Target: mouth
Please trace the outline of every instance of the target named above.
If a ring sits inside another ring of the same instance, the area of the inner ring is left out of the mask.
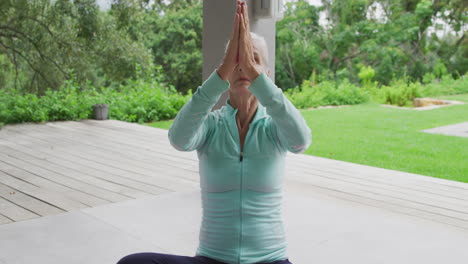
[[[239,81],[246,81],[250,82],[251,81],[247,78],[242,77],[237,80]]]

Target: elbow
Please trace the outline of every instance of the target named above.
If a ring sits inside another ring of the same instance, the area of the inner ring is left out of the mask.
[[[289,147],[289,151],[295,154],[301,154],[307,150],[310,146],[312,142],[312,135],[311,131],[309,127],[307,127],[307,132],[302,134],[299,141]]]
[[[182,144],[176,140],[176,138],[172,129],[171,128],[173,127],[171,127],[168,132],[168,137],[170,145],[176,149],[176,150],[181,151],[188,151],[188,149],[184,148]]]
[[[179,145],[175,144],[174,142],[170,141],[171,146],[173,146],[176,150],[181,151],[189,151],[185,149]]]
[[[305,152],[309,147],[311,143],[305,143],[303,144],[302,144],[290,146],[289,151],[295,154],[301,154]]]

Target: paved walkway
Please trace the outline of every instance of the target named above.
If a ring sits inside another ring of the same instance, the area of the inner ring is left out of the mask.
[[[134,252],[153,251],[176,254],[193,255],[197,245],[201,211],[196,152],[180,152],[173,149],[167,139],[167,131],[113,120],[102,121],[87,120],[78,122],[51,122],[44,124],[9,125],[0,130],[0,246],[0,264],[43,263],[115,263],[120,257]],[[465,263],[468,258],[468,184],[316,157],[289,153],[286,163],[288,173],[285,182],[283,211],[289,245],[290,260],[295,264],[326,263]]]
[[[463,122],[461,123],[438,127],[430,129],[422,130],[423,132],[430,133],[447,135],[454,136],[468,137],[468,122]]]

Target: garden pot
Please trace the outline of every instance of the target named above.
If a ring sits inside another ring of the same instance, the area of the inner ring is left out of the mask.
[[[99,120],[104,120],[108,119],[109,107],[109,105],[107,104],[95,104],[97,105],[93,105],[93,107],[94,119]]]

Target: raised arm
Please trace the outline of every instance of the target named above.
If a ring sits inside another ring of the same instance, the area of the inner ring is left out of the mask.
[[[234,16],[233,29],[229,43],[221,64],[196,91],[188,102],[184,106],[177,115],[172,125],[169,130],[168,135],[171,145],[178,150],[183,151],[191,151],[197,149],[202,146],[210,132],[213,124],[209,114],[212,108],[220,98],[221,94],[229,88],[229,84],[228,80],[237,64],[239,36],[239,14],[240,10],[238,5]]]
[[[281,89],[277,87],[265,72],[265,65],[262,66],[255,61],[252,40],[250,34],[249,20],[248,16],[247,5],[243,3],[240,14],[239,59],[239,64],[243,71],[252,81],[248,89],[259,101],[262,105],[266,107],[267,112],[271,117],[272,121],[269,125],[272,136],[277,139],[277,143],[281,149],[296,153],[300,153],[306,150],[310,145],[312,141],[312,133],[301,114],[289,100],[284,95]]]
[[[219,99],[222,93],[229,88],[229,82],[222,80],[216,70],[215,70],[202,85],[198,87],[192,97],[182,108],[177,115],[168,132],[168,137],[172,146],[178,150],[183,151],[191,151],[199,148],[204,142],[212,127],[211,120],[209,116],[211,109]]]
[[[272,120],[270,126],[270,130],[274,138],[277,138],[279,145],[282,149],[298,154],[303,152],[312,144],[312,133],[300,112],[287,98],[283,93],[263,71],[251,84],[249,89],[256,97],[262,105],[266,107],[267,113],[271,116]]]

